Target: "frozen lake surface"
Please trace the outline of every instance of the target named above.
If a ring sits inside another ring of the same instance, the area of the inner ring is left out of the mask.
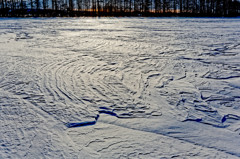
[[[7,19],[1,18],[0,23],[0,117],[1,121],[0,138],[0,158],[162,158],[240,158],[240,19],[202,18],[81,18],[53,18]]]

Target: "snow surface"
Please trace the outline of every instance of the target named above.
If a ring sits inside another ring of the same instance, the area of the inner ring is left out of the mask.
[[[4,18],[0,20],[0,88],[0,158],[232,158],[240,158],[240,19],[210,18],[41,18],[29,18],[25,19]]]

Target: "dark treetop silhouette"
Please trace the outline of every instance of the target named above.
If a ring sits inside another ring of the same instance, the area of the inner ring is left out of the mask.
[[[240,16],[240,0],[0,0],[0,16],[5,17],[11,16],[16,17],[21,16],[19,17],[36,16],[78,16]]]

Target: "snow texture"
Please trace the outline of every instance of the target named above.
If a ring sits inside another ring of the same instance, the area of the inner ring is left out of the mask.
[[[25,19],[3,18],[0,21],[0,90],[0,158],[166,158],[240,158],[240,38],[240,19],[234,18],[47,18],[29,18]]]

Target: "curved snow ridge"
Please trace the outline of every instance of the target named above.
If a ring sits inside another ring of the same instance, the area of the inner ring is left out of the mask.
[[[136,116],[148,116],[150,110],[152,111],[141,97],[145,88],[143,82],[141,80],[138,86],[135,82],[133,87],[131,84],[136,81],[128,80],[128,77],[122,71],[128,72],[126,74],[134,78],[140,76],[140,73],[133,74],[133,72],[129,71],[127,67],[117,74],[114,72],[119,66],[113,62],[111,64],[106,64],[106,62],[96,61],[97,57],[93,58],[88,55],[85,56],[77,55],[75,57],[68,59],[53,60],[49,64],[45,64],[38,70],[39,76],[43,78],[40,89],[47,97],[46,103],[54,103],[58,101],[62,102],[56,107],[51,105],[51,110],[54,116],[58,116],[57,112],[61,107],[65,108],[66,106],[61,103],[66,103],[79,110],[80,113],[84,114],[89,114],[97,109],[96,105],[100,104],[111,105],[111,107],[119,113],[119,118],[124,118]],[[67,122],[72,120],[76,120],[79,116],[67,112],[72,109],[65,109],[66,114],[69,114],[61,119]],[[140,78],[145,81],[150,77],[156,77],[161,74],[154,73],[150,73],[145,77]],[[47,107],[43,105],[43,109],[47,109]],[[135,90],[139,87],[140,90]]]
[[[107,110],[109,109],[105,107],[101,107],[99,108],[103,108],[97,112],[99,112],[95,118],[95,120],[91,121],[75,122],[65,124],[67,128],[68,127],[69,128],[78,127],[91,126],[96,124],[98,120],[98,119],[100,116],[100,114],[105,114],[117,117],[118,119],[119,117],[114,111],[110,110]]]
[[[106,107],[99,107],[98,113],[94,119],[95,120],[90,121],[76,122],[69,122],[64,125],[69,128],[78,127],[91,126],[96,124],[101,114],[104,114],[116,117],[116,118],[123,119],[136,118],[140,118],[137,116],[135,116],[131,113],[127,113],[117,114],[115,111],[115,109],[112,110]],[[156,111],[153,111],[148,114],[151,116],[161,116],[162,114]]]

